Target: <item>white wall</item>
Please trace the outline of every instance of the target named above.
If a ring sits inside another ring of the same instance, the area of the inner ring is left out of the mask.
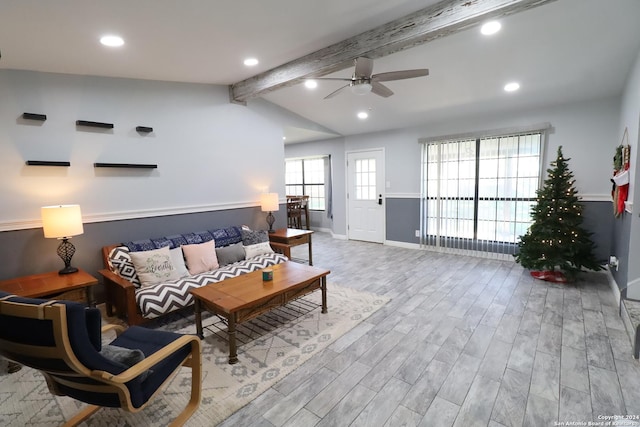
[[[628,260],[637,260],[640,256],[640,222],[638,201],[640,201],[640,180],[638,164],[640,160],[640,137],[639,133],[640,121],[640,51],[628,78],[622,98],[620,120],[617,132],[618,138],[611,147],[611,151],[622,142],[622,138],[625,127],[628,129],[629,143],[631,147],[631,158],[630,165],[631,177],[628,200],[633,204],[633,214],[628,214],[631,220],[631,227]],[[619,286],[629,285],[627,296],[636,299],[640,299],[640,263],[629,261],[627,273],[627,283],[618,283]]]
[[[386,179],[391,184],[386,193],[420,193],[420,146],[418,138],[441,136],[530,125],[547,122],[551,124],[552,128],[544,164],[548,167],[549,161],[555,158],[557,147],[562,144],[564,154],[571,158],[570,166],[575,174],[577,191],[584,196],[607,196],[610,191],[610,178],[613,153],[610,143],[616,139],[619,107],[618,97],[569,105],[552,106],[500,116],[478,116],[452,121],[444,121],[413,128],[388,132],[358,135],[345,138],[345,150],[352,150],[377,147],[385,147],[386,157]]]
[[[418,127],[344,137],[344,151],[385,147],[386,181],[391,185],[386,190],[386,197],[418,197],[420,192],[420,138],[533,125],[548,122],[552,126],[544,162],[546,168],[555,157],[558,146],[562,145],[565,156],[571,158],[569,165],[575,176],[578,192],[586,200],[606,200],[610,198],[612,162],[614,143],[618,137],[619,101],[617,97],[572,104],[552,106],[498,116],[487,116],[479,115],[462,119],[429,123]],[[338,150],[333,140],[323,142],[296,144],[286,147],[286,156],[290,158],[293,154],[320,155],[331,149]],[[334,233],[346,234],[346,207],[343,203],[339,211],[337,203],[334,212]],[[343,191],[345,187],[345,169],[343,161],[340,170],[336,161],[334,187]]]
[[[631,146],[631,156],[630,169],[631,173],[630,182],[629,201],[640,200],[640,182],[638,182],[638,160],[640,160],[640,153],[638,149],[640,138],[639,132],[640,120],[640,53],[639,51],[635,63],[631,70],[622,97],[620,119],[619,126],[617,131],[618,137],[613,145],[612,150],[623,142],[622,140],[625,127],[628,131],[628,142]]]
[[[39,207],[51,204],[80,203],[86,221],[124,218],[255,205],[264,189],[284,194],[284,150],[282,142],[282,126],[259,111],[270,111],[269,103],[258,101],[246,107],[229,103],[228,88],[220,86],[67,75],[9,70],[0,71],[0,231],[39,226]],[[96,169],[93,162],[136,163],[151,163],[159,165],[155,170],[117,169]],[[114,123],[115,129],[107,131],[76,127],[76,119]],[[71,161],[71,167],[47,167],[25,166],[25,160]],[[21,118],[23,112],[47,114],[46,122],[25,121]],[[141,136],[134,128],[140,125],[153,127],[153,133]]]

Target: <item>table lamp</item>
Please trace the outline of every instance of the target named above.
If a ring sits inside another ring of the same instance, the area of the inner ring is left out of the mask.
[[[268,212],[266,219],[269,226],[268,233],[273,233],[274,231],[272,227],[275,221],[275,217],[271,212],[279,210],[279,202],[278,193],[263,193],[260,200],[262,212]]]
[[[47,206],[41,208],[41,216],[43,225],[44,237],[61,239],[62,241],[57,249],[57,253],[64,262],[65,266],[58,274],[70,274],[78,271],[78,269],[70,265],[72,257],[75,252],[75,246],[68,240],[73,236],[83,234],[83,226],[80,205],[58,205],[56,206]]]

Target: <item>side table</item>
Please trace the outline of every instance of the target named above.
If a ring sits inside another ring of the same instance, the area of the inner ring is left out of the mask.
[[[278,247],[282,249],[282,253],[290,259],[291,259],[291,248],[299,245],[308,244],[308,253],[309,255],[308,264],[313,266],[312,253],[312,237],[313,231],[309,230],[282,228],[283,229],[278,229],[271,233],[269,233],[269,238],[270,242],[276,243]]]
[[[79,301],[85,300],[90,307],[94,304],[92,287],[98,283],[97,279],[81,269],[76,272],[70,274],[60,275],[57,271],[38,274],[0,281],[0,290],[24,297],[33,298],[46,298],[53,299]]]

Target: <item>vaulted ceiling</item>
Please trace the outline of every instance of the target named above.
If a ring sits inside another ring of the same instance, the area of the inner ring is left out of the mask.
[[[16,0],[3,0],[0,5],[0,69],[17,69],[76,74],[231,85],[435,4],[435,0],[366,0],[301,2],[296,0],[203,1],[199,0],[112,0],[108,2]],[[392,129],[483,112],[501,112],[619,95],[640,48],[640,0],[557,0],[500,19],[502,31],[490,37],[482,36],[477,25],[415,47],[375,59],[374,73],[428,67],[429,77],[385,83],[395,94],[387,99],[373,95],[358,96],[346,91],[328,101],[322,98],[342,85],[337,81],[321,81],[314,91],[297,84],[267,93],[263,98],[320,125],[315,127],[285,129],[289,142]],[[98,43],[99,37],[107,33],[117,33],[125,39],[125,46],[109,50]],[[518,81],[522,88],[516,93],[505,93],[502,88],[509,81]],[[259,65],[249,68],[242,64],[248,56],[259,58]],[[350,67],[324,77],[352,77]],[[357,111],[369,111],[368,120],[357,120]],[[484,3],[501,3],[493,0]]]

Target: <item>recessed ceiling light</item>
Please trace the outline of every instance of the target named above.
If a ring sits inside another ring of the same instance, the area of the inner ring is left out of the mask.
[[[492,21],[485,23],[481,28],[481,33],[484,35],[491,35],[497,33],[501,28],[501,24],[497,21]]]
[[[515,82],[510,82],[504,86],[504,90],[508,92],[512,92],[517,91],[520,87],[519,83]]]
[[[102,37],[101,37],[100,41],[103,45],[111,47],[118,47],[123,45],[124,44],[124,40],[119,36],[113,35],[106,35]]]
[[[286,136],[283,136],[282,139],[285,140],[287,139]]]
[[[305,83],[306,88],[310,89],[314,89],[317,88],[318,84],[317,81],[313,80],[306,80]]]
[[[367,119],[369,115],[368,114],[367,112],[362,111],[357,114],[357,117],[362,120]]]
[[[244,60],[244,65],[249,66],[254,66],[258,64],[260,62],[255,58],[248,58]]]

